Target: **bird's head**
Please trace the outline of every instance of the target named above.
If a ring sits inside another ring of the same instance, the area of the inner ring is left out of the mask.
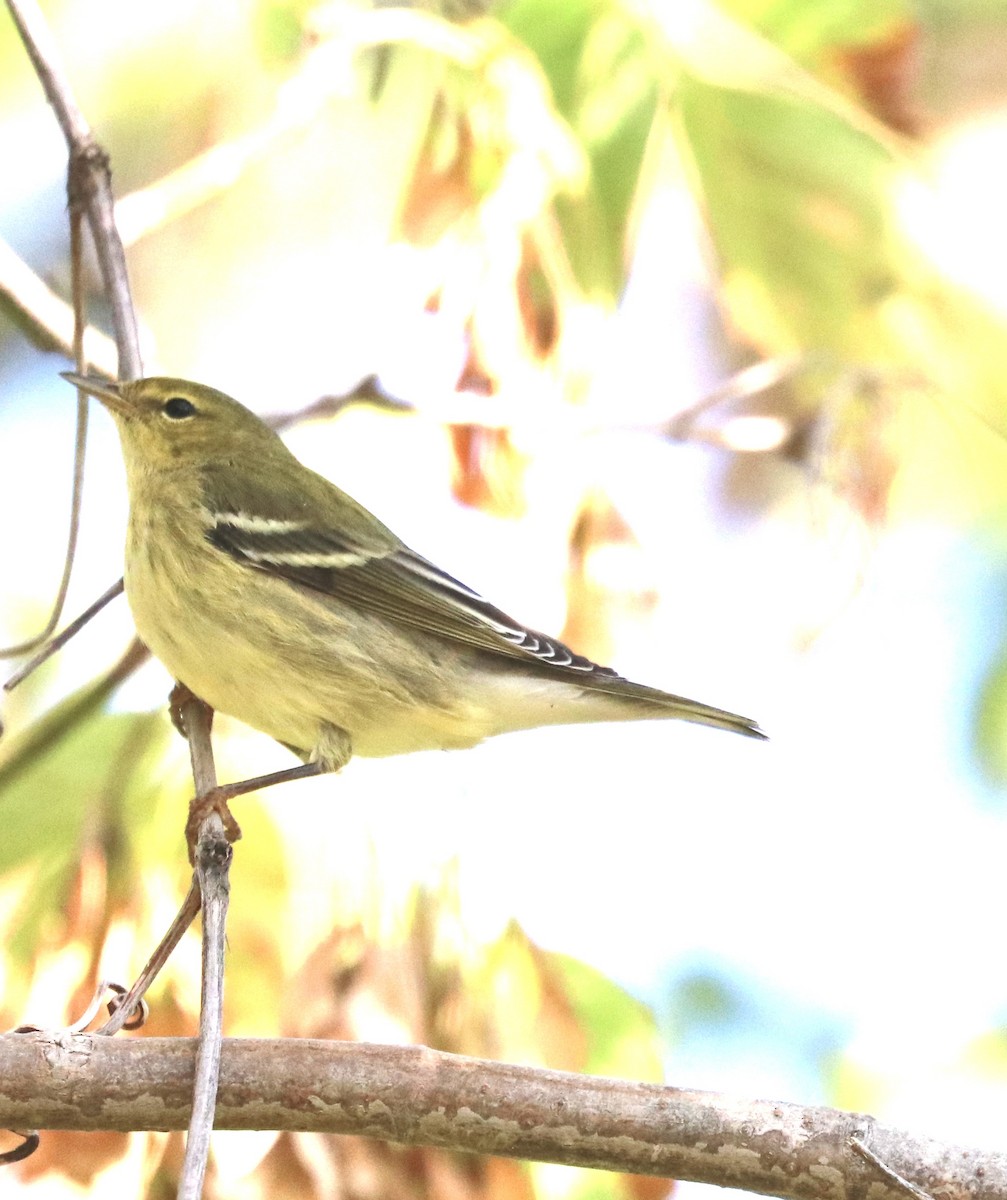
[[[118,427],[128,470],[148,471],[255,455],[278,442],[277,436],[261,419],[236,400],[211,387],[176,378],[150,377],[128,382],[111,382],[98,377],[65,372],[63,377],[89,395],[94,396],[110,411]]]

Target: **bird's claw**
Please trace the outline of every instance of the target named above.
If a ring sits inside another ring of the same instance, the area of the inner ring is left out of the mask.
[[[202,704],[208,713],[209,724],[212,726],[214,710],[197,696],[184,684],[176,681],[169,696],[169,712],[172,723],[179,734],[188,741],[188,735],[186,730],[184,713],[186,705],[192,701]]]
[[[195,851],[201,825],[211,813],[216,813],[222,822],[227,842],[234,843],[242,837],[241,828],[230,811],[225,789],[215,788],[204,795],[193,799],[190,803],[188,818],[185,831],[190,863],[195,864]]]

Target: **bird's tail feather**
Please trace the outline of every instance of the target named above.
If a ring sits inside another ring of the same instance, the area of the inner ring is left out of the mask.
[[[617,677],[608,679],[595,677],[591,679],[586,690],[619,698],[623,703],[626,717],[641,716],[641,706],[652,709],[655,718],[664,717],[675,718],[719,728],[762,740],[768,736],[753,719],[694,700]],[[626,701],[637,701],[629,706]]]

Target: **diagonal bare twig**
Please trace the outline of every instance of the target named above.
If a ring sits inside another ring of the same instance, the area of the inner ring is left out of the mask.
[[[119,359],[119,378],[137,378],[142,372],[137,329],[123,247],[114,223],[114,204],[107,156],[96,140],[75,99],[56,44],[36,0],[5,0],[68,146],[70,158],[68,189],[73,200],[79,199],[87,214],[103,281],[112,309],[112,319]]]
[[[124,592],[124,580],[120,578],[83,612],[62,630],[60,634],[50,640],[37,654],[14,673],[3,685],[3,691],[11,691],[67,643],[85,625],[113,599]]]
[[[95,1033],[104,1036],[112,1036],[125,1028],[132,1028],[134,1021],[134,1013],[143,1000],[144,995],[156,978],[200,909],[200,895],[198,883],[194,880],[177,914],[168,930],[148,960],[134,984],[122,997],[113,1004],[111,1016]]]
[[[76,431],[69,522],[62,574],[48,620],[40,632],[22,643],[0,649],[0,658],[18,657],[41,646],[51,637],[61,618],[71,578],[79,533],[88,423],[88,398],[78,390],[76,420]],[[85,321],[82,276],[82,211],[73,194],[73,187],[68,186],[71,253],[71,272],[73,295],[73,353],[76,364],[82,362]]]
[[[36,0],[6,0],[22,40],[66,140],[69,152],[67,187],[70,221],[74,329],[73,351],[76,364],[82,368],[85,325],[82,276],[82,214],[87,214],[106,290],[112,306],[121,377],[134,378],[142,372],[138,336],[122,244],[116,232],[108,162],[75,101],[56,46]],[[49,619],[40,635],[0,653],[8,658],[26,653],[45,642],[59,623],[71,573],[78,535],[87,423],[87,399],[79,393],[73,486],[67,546],[62,576]]]
[[[149,658],[149,651],[139,640],[134,638],[117,662],[78,691],[65,699],[34,722],[12,745],[0,764],[0,790],[12,783],[17,776],[68,734],[72,729],[99,709],[113,692]]]
[[[4,240],[0,238],[0,308],[20,329],[35,346],[46,352],[60,352],[73,357],[73,314],[71,306],[61,297],[51,290],[47,284]],[[114,377],[116,370],[116,352],[114,343],[103,333],[91,325],[84,330],[84,370],[99,372]]]

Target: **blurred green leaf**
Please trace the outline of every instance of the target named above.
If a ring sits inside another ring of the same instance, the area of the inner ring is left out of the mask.
[[[314,0],[259,0],[255,7],[252,23],[257,47],[264,62],[270,65],[292,62],[303,49],[305,38],[305,19],[315,6]]]
[[[92,714],[59,737],[62,710],[79,702],[79,697],[72,697],[10,747],[0,771],[0,876],[32,862],[39,874],[19,915],[17,931],[7,948],[18,956],[33,954],[40,924],[64,905],[67,882],[76,868],[82,844],[87,837],[100,837],[108,850],[121,851],[124,843],[123,830],[126,823],[137,830],[147,818],[149,805],[134,804],[139,792],[150,792],[153,766],[166,738],[165,722],[159,714],[114,715]],[[107,855],[114,870],[118,854]]]
[[[587,1056],[583,1069],[588,1073],[658,1082],[662,1077],[662,1061],[659,1036],[653,1012],[610,979],[586,963],[561,954],[552,954],[550,958],[563,977],[572,1009],[586,1037]]]
[[[898,269],[887,201],[897,168],[889,150],[835,113],[790,95],[727,89],[686,74],[680,89],[680,106],[688,144],[702,184],[702,198],[729,289],[735,282],[758,289],[766,325],[792,341],[780,350],[800,345],[868,356],[882,349],[865,318],[897,285]],[[752,313],[748,321],[757,333],[760,313]]]
[[[744,1003],[734,984],[721,976],[709,973],[695,973],[683,979],[675,990],[672,1002],[674,1021],[679,1034],[695,1026],[706,1028],[717,1026],[723,1028],[735,1025],[744,1015]]]
[[[991,781],[1001,785],[1007,783],[1007,655],[1001,653],[999,659],[993,663],[987,673],[978,699],[974,732],[974,745],[977,759]]]
[[[934,199],[906,143],[764,39],[710,7],[699,29],[669,28],[670,42],[684,65],[678,93],[680,148],[698,194],[716,251],[726,318],[741,341],[767,356],[802,352],[832,366],[802,373],[792,380],[792,397],[811,430],[812,471],[826,479],[870,523],[884,523],[897,505],[915,515],[936,509],[959,520],[997,513],[1006,494],[1001,415],[1007,406],[1003,368],[1004,322],[942,275],[919,228],[939,221]],[[791,48],[796,25],[821,20],[818,42],[846,37],[841,6],[750,5],[734,5]],[[887,5],[877,27],[900,17],[900,6]]]
[[[646,149],[657,111],[660,83],[650,44],[651,33],[636,12],[614,0],[513,0],[498,11],[497,17],[536,54],[550,83],[558,111],[573,130],[587,156],[590,170],[586,189],[580,196],[562,195],[556,200],[565,247],[580,287],[589,296],[611,304],[618,300],[625,283],[628,259],[627,239],[632,209],[639,190]]]

